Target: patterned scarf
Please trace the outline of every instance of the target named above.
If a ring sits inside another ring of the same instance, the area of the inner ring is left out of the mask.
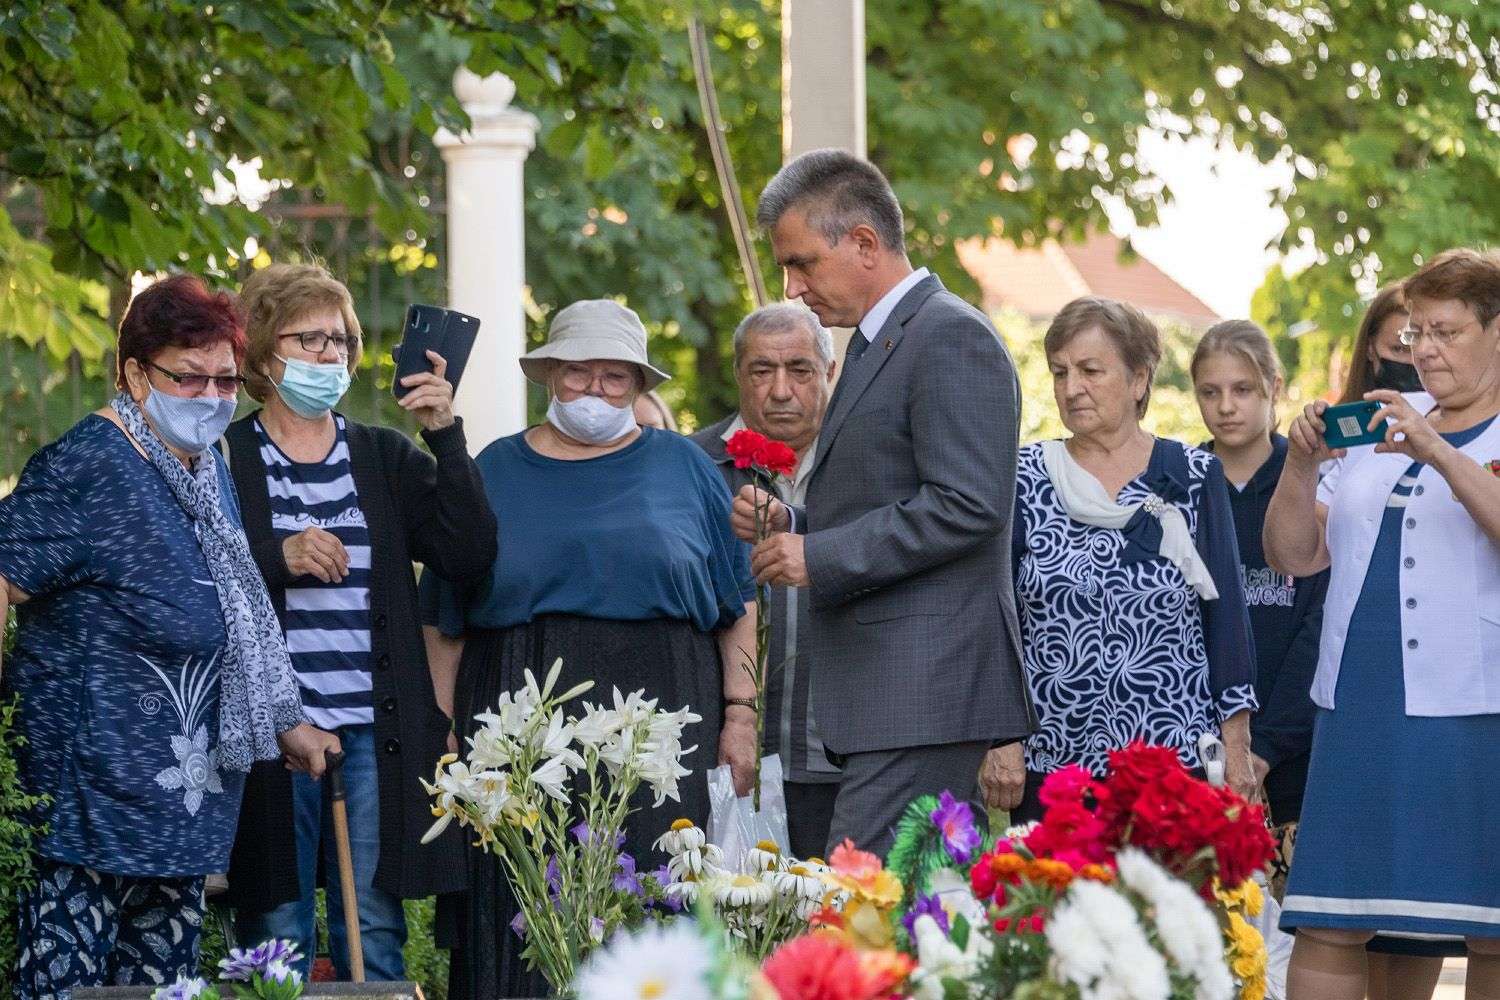
[[[208,451],[194,457],[191,471],[178,460],[149,426],[139,406],[122,392],[110,404],[165,481],[190,520],[214,582],[227,631],[228,643],[220,673],[218,757],[221,767],[247,773],[254,761],[281,758],[276,735],[306,721],[283,635],[259,570],[252,558],[244,531],[230,519],[221,506],[217,463]]]

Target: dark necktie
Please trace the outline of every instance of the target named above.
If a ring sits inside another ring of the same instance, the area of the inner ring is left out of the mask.
[[[844,363],[846,372],[850,369],[868,349],[870,345],[869,339],[864,335],[863,331],[856,327],[852,334],[846,349]]]

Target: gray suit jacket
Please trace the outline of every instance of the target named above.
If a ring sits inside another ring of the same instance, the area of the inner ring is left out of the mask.
[[[824,422],[803,512],[796,519],[797,530],[806,532],[805,553],[812,597],[813,705],[825,743],[840,754],[979,740],[1006,741],[1029,734],[1037,723],[1022,669],[1010,552],[1020,410],[1019,387],[1012,358],[986,317],[929,276],[904,295],[863,356],[841,379]]]

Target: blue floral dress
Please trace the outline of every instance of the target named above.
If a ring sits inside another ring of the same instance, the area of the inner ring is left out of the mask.
[[[1039,443],[1019,450],[1013,553],[1024,662],[1039,718],[1039,728],[1026,744],[1026,770],[1040,775],[1076,763],[1099,775],[1106,770],[1108,752],[1136,739],[1176,749],[1185,766],[1198,768],[1197,740],[1204,732],[1218,732],[1222,721],[1241,710],[1255,710],[1253,653],[1227,486],[1217,457],[1199,449],[1158,438],[1144,473],[1121,488],[1116,500],[1121,505],[1144,502],[1151,493],[1180,508],[1219,593],[1217,600],[1201,601],[1175,565],[1159,555],[1160,523],[1142,510],[1120,530],[1085,524],[1068,517],[1048,476]]]
[[[48,797],[37,818],[48,827],[39,849],[42,857],[107,873],[148,878],[182,878],[225,870],[236,827],[244,775],[219,769],[217,759],[219,663],[228,642],[217,592],[190,522],[161,477],[116,425],[93,414],[30,459],[14,492],[0,501],[0,574],[31,597],[18,607],[17,646],[5,663],[4,684],[20,698],[18,765],[25,790]],[[240,520],[227,471],[218,457],[222,503],[236,524]]]

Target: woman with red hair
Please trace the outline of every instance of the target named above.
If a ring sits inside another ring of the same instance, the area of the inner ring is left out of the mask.
[[[235,411],[245,339],[234,300],[186,274],[160,281],[134,298],[119,328],[117,396],[30,459],[14,492],[0,501],[0,618],[16,603],[19,627],[4,677],[7,693],[20,697],[18,764],[24,791],[42,799],[31,820],[44,826],[33,885],[21,892],[18,998],[51,997],[78,987],[169,982],[196,969],[205,875],[226,869],[245,776],[254,760],[285,759],[288,766],[318,774],[337,739],[307,724],[282,636],[245,538],[227,469],[213,448]]]

